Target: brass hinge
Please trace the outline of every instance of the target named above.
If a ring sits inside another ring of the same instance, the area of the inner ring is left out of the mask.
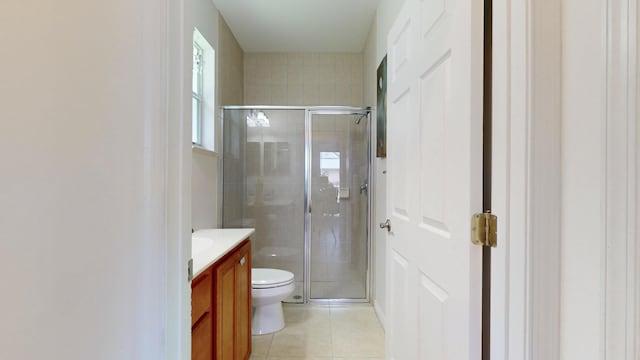
[[[471,239],[473,244],[481,246],[496,247],[497,245],[497,217],[489,212],[474,214],[472,217]]]

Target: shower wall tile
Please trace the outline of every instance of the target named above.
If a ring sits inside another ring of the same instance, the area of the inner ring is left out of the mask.
[[[303,100],[306,105],[317,105],[318,101],[318,86],[315,84],[304,84],[303,87]]]
[[[257,86],[256,97],[256,103],[254,104],[263,105],[267,105],[272,104],[272,90],[271,86],[267,85],[263,86]]]
[[[265,61],[258,63],[258,64],[256,68],[255,80],[255,84],[260,85],[269,85],[272,83],[271,74],[271,68],[269,63]]]
[[[298,66],[302,67],[304,64],[304,57],[303,53],[287,53],[287,59],[289,68],[290,67],[294,66]]]
[[[336,54],[332,53],[321,53],[319,54],[318,55],[318,65],[322,66],[325,65],[335,65],[336,59]]]
[[[318,63],[318,53],[304,53],[303,56],[303,64],[307,67],[313,67],[313,68],[317,67]]]
[[[352,86],[351,89],[351,102],[355,104],[363,104],[364,98],[364,92],[362,87],[356,86]]]
[[[331,64],[324,64],[319,66],[318,71],[318,84],[335,84],[336,80],[336,67],[335,63]]]
[[[287,102],[287,95],[288,97],[287,89],[287,85],[285,84],[277,84],[272,87],[271,96],[271,103],[278,104],[279,104]]]
[[[244,96],[245,102],[250,103],[257,104],[258,96],[259,86],[255,84],[246,84],[245,87],[245,92]]]
[[[302,85],[304,82],[304,67],[301,63],[299,64],[290,64],[287,68],[287,83],[289,86],[296,85]]]
[[[344,103],[346,104],[351,103],[351,87],[348,85],[336,85],[335,98],[336,103]]]
[[[303,87],[302,83],[298,84],[289,84],[287,88],[287,97],[288,105],[293,106],[299,106],[305,104],[304,100]]]
[[[276,64],[272,66],[272,70],[271,77],[272,83],[278,85],[283,85],[286,87],[287,82],[288,78],[288,71],[286,63],[284,64]]]
[[[298,105],[343,105],[362,106],[364,102],[363,55],[350,53],[245,53],[244,58],[244,105],[281,105],[285,106]]]
[[[332,82],[328,84],[320,84],[318,88],[318,102],[322,104],[335,104],[336,102],[335,94],[336,86]]]
[[[309,66],[304,66],[303,69],[303,84],[308,85],[317,85],[317,75],[318,69],[317,67]]]

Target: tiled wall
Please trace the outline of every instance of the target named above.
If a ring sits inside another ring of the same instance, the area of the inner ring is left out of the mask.
[[[364,106],[364,79],[363,54],[345,53],[244,53],[244,105],[275,105],[290,106],[337,105]],[[298,231],[292,222],[304,227],[303,212],[279,221],[280,226],[270,228],[267,224],[279,215],[271,206],[268,211],[257,212],[246,209],[244,214],[237,219],[256,223],[256,227],[260,228],[260,234],[256,233],[254,245],[255,255],[255,265],[281,268],[294,272],[297,278],[295,295],[302,295],[303,230]],[[294,179],[287,180],[284,176],[261,176],[265,194],[272,194],[274,199],[298,199],[302,207],[303,194],[291,195],[291,190],[298,188],[294,184],[300,183],[300,192],[304,191],[304,174],[302,170],[290,173],[298,176]],[[298,116],[292,113],[284,132],[280,134],[276,132],[279,122],[277,114],[268,112],[274,123],[270,129],[263,131],[270,141],[286,142],[293,146],[304,139],[304,114]],[[225,217],[229,214],[234,214],[233,205],[227,203],[232,198],[225,189]],[[245,175],[247,196],[251,197],[251,189],[255,186],[251,176]],[[288,189],[283,196],[278,195],[278,183],[288,184]],[[267,248],[270,252],[270,257],[263,260],[259,253]],[[304,165],[304,159],[300,159],[300,165]],[[288,226],[282,227],[282,223],[288,222]],[[225,167],[225,182],[228,176]],[[299,301],[290,297],[289,301]],[[301,132],[294,131],[300,127]],[[289,231],[282,232],[285,227]],[[283,254],[275,254],[280,250]],[[289,257],[289,253],[297,255]]]
[[[363,78],[363,54],[357,53],[245,53],[244,60],[244,104],[249,105],[343,105],[360,106],[364,105]]]
[[[219,106],[232,105],[242,105],[244,94],[244,72],[243,68],[244,60],[244,52],[231,31],[223,17],[219,16],[219,33],[220,51],[218,55],[219,66],[218,67],[218,92]],[[226,222],[232,221],[237,227],[242,225],[236,223],[242,216],[243,187],[238,184],[245,178],[244,169],[240,166],[235,166],[235,162],[230,160],[225,163],[224,173],[228,180],[232,178],[225,190],[226,192],[223,197],[218,203],[221,210],[220,214],[219,225],[223,224],[222,216],[227,217]],[[222,123],[222,118],[218,123],[217,134],[220,134],[218,144],[222,145]],[[218,148],[222,152],[222,146]],[[220,183],[222,179],[220,175]]]
[[[218,64],[218,88],[219,100],[218,104],[221,106],[228,105],[242,105],[244,93],[244,53],[223,17],[219,15],[219,43]]]

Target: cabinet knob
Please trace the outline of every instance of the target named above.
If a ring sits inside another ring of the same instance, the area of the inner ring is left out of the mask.
[[[239,262],[240,266],[244,266],[244,265],[246,261],[246,259],[245,259],[246,257],[242,257]]]

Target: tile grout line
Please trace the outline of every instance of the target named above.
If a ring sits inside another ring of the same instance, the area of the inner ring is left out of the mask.
[[[269,342],[269,346],[268,346],[266,354],[264,358],[264,360],[267,360],[269,357],[272,345],[275,337],[275,333],[273,333],[272,335],[271,333],[271,338]]]
[[[334,355],[333,336],[333,325],[332,304],[329,304],[329,323],[330,341],[331,359],[333,359],[335,354]]]

